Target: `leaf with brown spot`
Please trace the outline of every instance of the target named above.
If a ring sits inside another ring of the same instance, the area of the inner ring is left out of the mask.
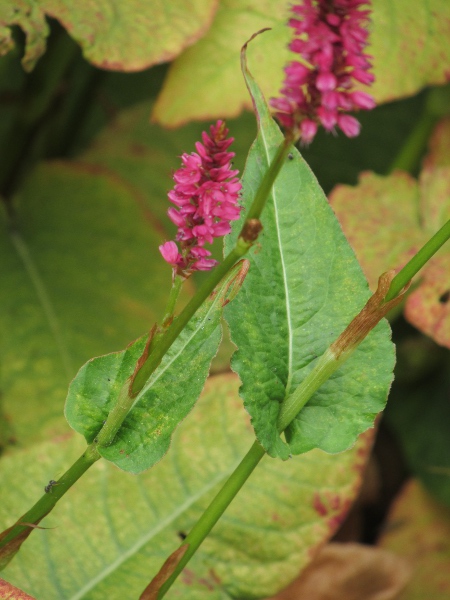
[[[0,600],[37,600],[18,588],[14,586],[2,579],[0,579]]]
[[[401,600],[447,600],[450,596],[450,509],[442,506],[435,502],[427,493],[418,481],[410,480],[405,486],[397,497],[388,517],[385,532],[380,541],[380,547],[392,551],[408,560],[412,568],[412,577]]]
[[[404,172],[396,172],[386,177],[363,172],[356,187],[337,185],[330,195],[330,202],[339,219],[347,238],[355,251],[372,289],[376,289],[376,282],[380,274],[392,268],[400,269],[450,217],[450,159],[447,166],[434,166],[447,160],[444,152],[435,151],[422,172],[419,181]],[[442,345],[450,347],[450,308],[445,295],[450,288],[450,246],[447,242],[417,275],[422,284],[406,298],[405,316],[412,324]]]
[[[324,547],[303,573],[287,588],[269,600],[395,600],[399,597],[410,577],[411,569],[405,560],[388,551],[358,544],[343,544],[333,543]]]
[[[238,395],[239,380],[235,375],[210,377],[196,408],[174,433],[170,455],[148,472],[136,477],[124,474],[106,461],[98,461],[83,477],[82,484],[73,487],[42,524],[56,529],[32,535],[20,551],[20,560],[12,560],[2,577],[41,600],[58,600],[77,596],[113,600],[138,598],[168,556],[180,545],[179,532],[188,532],[254,441],[254,435]],[[170,595],[187,600],[223,600],[227,598],[263,597],[284,588],[310,561],[317,548],[332,536],[358,492],[372,444],[373,430],[361,436],[352,450],[336,455],[329,455],[316,450],[282,463],[265,457],[174,585]],[[47,442],[5,456],[0,463],[0,478],[3,484],[0,521],[3,526],[10,524],[42,491],[42,483],[80,455],[83,445],[78,435],[68,440]],[[315,493],[319,494],[328,513],[320,516],[313,506]],[[86,520],[89,506],[89,523],[95,523],[88,537],[82,525]],[[27,573],[34,573],[31,582]]]

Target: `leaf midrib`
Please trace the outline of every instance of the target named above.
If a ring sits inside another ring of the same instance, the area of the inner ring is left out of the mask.
[[[287,363],[288,369],[288,375],[285,388],[285,395],[288,396],[290,391],[293,373],[292,365],[293,359],[293,333],[291,313],[289,298],[289,291],[287,283],[287,273],[285,259],[283,252],[283,247],[280,236],[278,201],[277,202],[276,183],[275,181],[272,187],[272,192],[278,244],[282,269],[283,283],[285,295],[286,310],[288,337],[288,359]],[[268,165],[270,165],[271,159],[268,151],[269,145],[261,127],[261,135]]]

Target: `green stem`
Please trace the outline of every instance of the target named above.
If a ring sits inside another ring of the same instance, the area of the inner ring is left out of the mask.
[[[83,454],[63,475],[59,480],[49,485],[48,491],[38,500],[34,506],[18,519],[17,523],[13,526],[5,537],[0,540],[0,548],[4,547],[15,538],[26,532],[30,532],[30,526],[20,523],[34,524],[38,524],[54,507],[59,500],[70,488],[97,460],[101,458],[94,445],[90,445]]]
[[[393,279],[388,292],[385,298],[386,302],[396,297],[400,292],[450,237],[450,218],[441,229],[433,235],[433,236],[401,270]]]
[[[296,417],[312,396],[330,377],[341,365],[348,357],[347,354],[344,359],[337,359],[334,353],[328,348],[318,361],[314,368],[305,378],[292,394],[285,399],[281,406],[277,423],[279,432],[282,433]]]
[[[431,113],[425,108],[423,112],[399,153],[391,165],[389,172],[396,170],[403,170],[409,172],[414,172],[417,168],[431,133],[438,120],[437,116]]]
[[[204,540],[242,487],[265,454],[265,451],[259,443],[255,441],[250,449],[207,508],[186,538],[183,542],[183,545],[189,545],[188,549],[178,564],[173,573],[163,585],[159,591],[158,600],[163,597]]]
[[[119,395],[119,399],[109,415],[102,429],[96,438],[98,445],[105,446],[110,445],[113,441],[132,405],[136,396],[142,389],[152,374],[159,365],[163,357],[195,313],[237,261],[245,255],[253,244],[259,231],[256,227],[256,235],[252,233],[267,200],[268,195],[288,153],[291,141],[284,139],[277,151],[273,160],[265,174],[255,196],[235,246],[222,263],[214,269],[179,315],[174,319],[172,323],[156,342],[148,357],[134,378],[130,391],[126,385]]]
[[[386,313],[390,307],[394,307],[401,297],[396,298],[411,278],[450,236],[450,220],[442,229],[437,232],[417,254],[392,280],[387,292],[382,290],[381,283],[378,291],[374,294],[361,311],[338,338],[324,353],[311,371],[293,393],[283,401],[279,412],[278,429],[280,434],[288,427],[312,396],[353,353],[366,336]],[[173,583],[222,515],[260,461],[265,452],[256,440],[252,447],[200,518],[182,544],[189,546],[173,573],[161,587],[158,596],[158,600],[162,599]],[[352,335],[347,335],[350,330]]]
[[[164,316],[162,320],[162,327],[168,326],[172,320],[174,313],[176,304],[181,288],[184,278],[176,275],[172,284],[171,290],[169,296]]]
[[[418,169],[421,158],[426,148],[429,137],[438,121],[443,117],[449,114],[450,96],[450,84],[442,86],[432,87],[427,91],[422,113],[418,119],[414,128],[391,166],[390,172],[396,169],[400,169],[413,173]]]

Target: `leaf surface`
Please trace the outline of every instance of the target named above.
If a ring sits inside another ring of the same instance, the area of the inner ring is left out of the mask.
[[[45,17],[52,17],[58,20],[81,46],[87,60],[100,68],[124,71],[136,71],[172,59],[203,35],[210,25],[217,8],[217,0],[180,0],[168,2],[161,0],[143,3],[138,0],[128,0],[122,4],[111,0],[81,0],[75,4],[69,0],[1,0],[0,5],[0,43],[6,51],[13,45],[9,25],[19,25],[27,35],[27,45],[23,65],[30,71],[39,57],[45,50],[45,38],[48,33]]]
[[[355,257],[316,179],[297,151],[293,150],[276,181],[262,217],[264,229],[251,253],[251,267],[240,294],[225,310],[233,341],[238,348],[231,365],[242,380],[241,393],[259,441],[271,455],[283,458],[318,447],[328,452],[338,452],[349,448],[361,432],[372,426],[376,414],[383,408],[392,377],[394,354],[387,323],[382,321],[360,346],[350,360],[317,391],[289,428],[288,443],[284,443],[278,433],[277,424],[280,402],[297,388],[317,360],[364,305],[369,295],[366,282]],[[253,79],[246,74],[256,105],[260,127],[257,139],[251,150],[243,179],[245,206],[249,206],[267,168],[283,138],[277,126],[271,118],[263,98]],[[242,224],[236,222],[232,235],[225,239],[225,249],[230,250]]]
[[[111,445],[99,448],[100,454],[124,470],[136,474],[148,469],[161,459],[168,449],[173,431],[191,410],[199,396],[208,375],[211,362],[217,352],[221,337],[221,322],[222,308],[227,299],[229,288],[241,268],[239,263],[221,283],[199,309],[162,359],[161,363],[136,397],[130,411]],[[145,347],[146,335],[123,351],[92,359],[82,367],[70,385],[65,411],[68,422],[75,430],[84,435],[88,443],[92,442],[112,409],[119,400],[120,391],[130,378]]]
[[[283,67],[288,61],[296,59],[297,55],[287,51],[286,46],[290,38],[290,29],[285,24],[288,7],[285,2],[253,2],[243,5],[237,0],[225,0],[220,7],[212,27],[200,41],[177,58],[171,67],[163,89],[153,112],[153,118],[166,125],[175,126],[192,119],[236,116],[243,107],[251,108],[239,71],[239,49],[252,34],[265,27],[272,27],[273,31],[254,41],[249,49],[250,65],[267,98],[278,95],[283,77]],[[447,82],[450,59],[450,6],[447,0],[431,0],[411,3],[407,0],[373,0],[368,53],[373,56],[374,72],[376,79],[371,91],[378,103],[413,95],[427,85],[439,84]]]
[[[381,546],[392,551],[408,560],[411,566],[412,577],[402,596],[402,600],[421,600],[426,597],[435,600],[447,600],[450,594],[450,581],[448,576],[450,561],[450,509],[440,505],[430,498],[418,481],[410,480],[404,487],[398,496],[388,516],[387,526],[380,542]]]
[[[41,524],[52,529],[34,531],[25,545],[3,573],[5,579],[38,598],[49,600],[93,600],[138,598],[167,557],[179,545],[181,532],[186,534],[253,442],[254,436],[237,393],[238,383],[234,375],[211,377],[195,409],[175,432],[171,452],[153,469],[137,477],[121,472],[104,460],[96,463]],[[333,457],[316,450],[277,466],[268,458],[263,460],[187,568],[171,592],[171,596],[191,600],[227,600],[231,597],[263,597],[284,587],[310,561],[314,549],[330,537],[343,520],[357,492],[370,449],[372,436],[364,435],[352,451]],[[3,483],[0,519],[2,525],[7,526],[28,508],[51,478],[56,479],[83,450],[81,438],[42,443],[4,458],[0,464],[0,475]]]
[[[68,384],[82,364],[91,357],[121,348],[150,328],[161,315],[166,299],[161,291],[170,289],[170,270],[159,255],[157,248],[162,238],[154,218],[140,201],[139,194],[113,173],[81,163],[50,162],[37,167],[15,199],[17,211],[16,233],[11,234],[5,215],[0,213],[0,270],[2,281],[0,288],[1,376],[4,410],[17,443],[28,443],[64,432],[63,406]]]
[[[391,176],[384,177],[369,173],[362,174],[357,187],[337,186],[330,195],[330,201],[337,214],[345,233],[356,253],[372,288],[375,289],[378,275],[391,268],[401,268],[420,248],[450,217],[450,157],[447,146],[442,141],[442,124],[437,131],[429,156],[418,180],[403,172],[394,172]],[[405,316],[412,324],[442,345],[450,347],[450,302],[446,299],[450,286],[450,249],[448,241],[418,274],[421,284],[408,296],[405,307]]]

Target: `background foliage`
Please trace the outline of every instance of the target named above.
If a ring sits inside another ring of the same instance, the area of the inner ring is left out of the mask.
[[[241,169],[256,130],[253,116],[241,111],[250,105],[239,69],[239,49],[249,36],[262,27],[274,28],[256,40],[249,50],[249,66],[268,97],[277,93],[286,59],[286,2],[179,2],[118,4],[112,1],[0,0],[0,100],[1,187],[0,226],[0,424],[2,493],[1,520],[5,527],[33,502],[51,477],[56,479],[80,451],[80,439],[73,437],[62,413],[68,384],[86,359],[122,349],[161,318],[171,274],[158,255],[157,245],[174,234],[165,215],[170,178],[182,151],[190,151],[206,124],[198,120],[225,117],[235,139],[236,167]],[[407,557],[416,573],[405,593],[407,600],[424,597],[439,600],[446,598],[448,582],[430,578],[426,573],[446,571],[449,564],[448,537],[438,537],[450,524],[449,374],[450,286],[448,251],[444,248],[429,266],[392,322],[398,353],[396,376],[371,462],[367,435],[351,450],[333,457],[315,450],[282,465],[266,460],[177,586],[185,598],[263,597],[285,586],[341,524],[357,494],[364,466],[369,464],[365,481],[379,490],[370,500],[361,500],[347,520],[360,519],[347,539],[374,543],[400,485],[413,473],[422,483],[408,483],[391,508],[389,522],[407,518],[403,532],[382,537],[381,545]],[[361,117],[362,133],[356,140],[319,134],[310,148],[301,151],[330,200],[372,287],[380,271],[399,266],[450,214],[450,140],[446,88],[423,89],[445,83],[449,72],[450,7],[447,1],[417,2],[374,0],[372,42],[379,107]],[[213,491],[244,452],[251,438],[232,375],[211,378],[198,406],[176,433],[171,453],[153,470],[134,479],[103,461],[91,470],[42,525],[57,529],[36,532],[3,577],[37,598],[136,598],[178,538],[191,525]],[[409,173],[389,173],[407,142],[419,148]],[[212,370],[228,371],[230,341],[223,344]],[[416,528],[433,541],[434,554],[416,546]],[[192,294],[201,277],[188,283],[183,302]],[[84,531],[87,506],[91,515]]]

